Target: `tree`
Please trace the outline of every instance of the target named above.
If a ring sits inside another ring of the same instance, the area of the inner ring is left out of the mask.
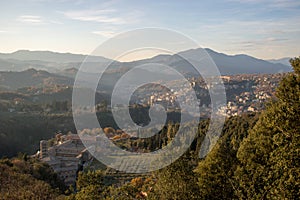
[[[106,197],[107,200],[113,200],[118,199],[118,200],[137,199],[145,199],[146,196],[142,195],[145,194],[147,195],[147,192],[144,193],[144,191],[148,191],[146,189],[146,185],[148,185],[147,181],[140,177],[132,179],[130,183],[127,183],[119,187],[112,186],[108,188],[107,192]]]
[[[103,181],[103,172],[99,170],[96,171],[80,172],[79,172],[77,181],[76,182],[76,187],[77,193],[69,196],[68,199],[72,200],[83,199],[104,199],[104,196],[103,198],[105,187]]]
[[[235,178],[239,183],[239,187],[238,192],[241,198],[256,199],[260,198],[287,199],[295,199],[300,196],[300,183],[299,179],[300,175],[299,147],[300,129],[300,57],[291,60],[290,62],[294,70],[294,72],[287,75],[281,82],[277,90],[276,95],[278,99],[270,104],[266,110],[261,116],[258,122],[250,132],[248,137],[242,143],[237,154],[240,164],[235,173]]]
[[[149,195],[150,199],[180,200],[183,199],[199,199],[199,188],[197,184],[197,180],[194,171],[193,173],[194,165],[192,161],[191,161],[189,153],[184,155],[176,161],[167,167],[159,171],[156,176],[157,181],[154,187],[154,191]]]
[[[248,129],[252,127],[255,123],[257,119],[256,115],[250,114],[251,115],[238,116],[229,118],[225,123],[222,135],[218,142],[205,159],[201,160],[195,170],[197,174],[200,193],[201,199],[234,199],[239,197],[233,192],[236,190],[237,184],[234,179],[233,175],[238,163],[236,156],[237,151],[241,142],[248,134]]]
[[[11,160],[6,159],[0,160],[0,198],[3,199],[39,199],[53,199],[62,198],[63,196],[57,187],[56,180],[51,179],[52,174],[48,170],[49,177],[45,178],[45,177],[36,176],[39,172],[35,171],[37,170],[34,166],[40,163],[32,158],[27,158],[27,160],[15,158]],[[48,166],[44,166],[45,168]]]
[[[85,187],[91,185],[102,187],[103,187],[103,172],[99,170],[96,171],[80,172],[79,171],[78,179],[76,183],[76,186],[78,190],[80,190]]]

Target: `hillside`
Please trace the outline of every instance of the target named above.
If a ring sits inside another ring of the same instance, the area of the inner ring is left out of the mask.
[[[6,159],[0,159],[0,193],[1,199],[16,199],[14,200],[23,199],[54,199],[63,198],[63,195],[61,195],[65,189],[62,182],[58,178],[52,169],[46,164],[41,162],[36,159],[29,158],[26,154],[22,155],[20,154],[19,158],[15,158],[10,160]]]
[[[0,83],[1,87],[6,88],[9,90],[13,90],[24,87],[29,87],[31,86],[40,87],[59,84],[68,85],[73,85],[73,79],[69,78],[55,74],[50,73],[46,71],[33,69],[29,69],[24,71],[18,72],[0,72]]]

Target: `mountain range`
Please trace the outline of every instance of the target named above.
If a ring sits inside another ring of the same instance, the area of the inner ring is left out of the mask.
[[[12,53],[0,53],[0,71],[20,71],[32,68],[39,70],[44,70],[49,72],[58,73],[70,68],[74,68],[79,69],[81,63],[85,60],[86,56],[81,54],[61,53],[46,51],[38,51],[20,50]],[[286,72],[292,70],[288,63],[289,58],[286,58],[278,60],[268,60],[270,61],[255,58],[247,55],[228,55],[211,50],[212,49],[205,49],[217,66],[223,75],[236,74],[270,73]],[[151,63],[157,63],[164,64],[171,66],[180,71],[185,72],[189,71],[190,64],[181,58],[180,55],[190,56],[197,55],[201,49],[192,49],[185,51],[172,55],[158,55],[151,58],[129,62],[120,62],[116,61],[112,64],[117,68],[132,68],[138,64]],[[97,65],[94,67],[100,67],[111,61],[110,59],[99,56],[89,56],[88,62],[89,61],[91,65]]]
[[[12,90],[23,87],[34,86],[42,86],[60,84],[68,85],[72,86],[77,72],[87,55],[64,53],[58,53],[47,51],[35,51],[21,50],[16,52],[8,54],[0,53],[0,88],[4,88]],[[172,55],[158,55],[151,58],[128,62],[121,62],[115,61],[99,56],[95,56],[89,57],[87,65],[90,70],[85,73],[85,80],[91,80],[90,77],[98,75],[93,73],[93,69],[100,67],[104,68],[108,63],[112,63],[103,79],[105,88],[110,88],[124,73],[138,65],[153,63],[157,63],[169,66],[186,75],[199,75],[195,70],[190,63],[183,59],[183,57],[190,59],[204,52],[200,49],[191,49]],[[287,72],[291,71],[291,67],[285,64],[288,58],[278,60],[267,61],[246,55],[228,55],[214,51],[210,49],[205,49],[208,54],[215,63],[222,75],[245,74],[274,73]],[[147,71],[149,75],[163,78],[163,74]],[[140,69],[136,78],[142,78],[145,73],[144,69]],[[165,78],[171,78],[171,76]]]

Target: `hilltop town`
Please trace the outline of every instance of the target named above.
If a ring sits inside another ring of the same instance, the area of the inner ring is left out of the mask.
[[[266,102],[275,97],[276,88],[285,74],[281,73],[276,74],[247,74],[227,76],[221,76],[225,87],[226,94],[227,106],[223,109],[225,116],[234,116],[249,112],[257,112],[262,110]],[[178,105],[176,102],[176,95],[183,95],[188,93],[189,87],[182,87],[179,79],[178,82],[174,81],[171,85],[180,86],[175,92],[169,91],[161,86],[149,86],[150,88],[140,88],[134,95],[131,102],[137,104],[146,106],[150,106],[156,103],[161,103],[169,110],[179,109]],[[199,100],[200,109],[204,116],[208,116],[211,108],[210,95],[209,97],[208,87],[215,87],[213,83],[208,86],[202,77],[197,78],[191,78],[190,80],[192,88],[196,93]],[[187,95],[184,103],[189,104],[191,100]]]

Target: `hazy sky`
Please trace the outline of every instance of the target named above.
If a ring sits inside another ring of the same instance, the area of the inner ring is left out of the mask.
[[[110,1],[92,0],[10,0],[8,1],[0,1],[0,52],[12,52],[20,49],[39,50],[46,50],[88,54],[106,39],[118,33],[133,29],[147,27],[156,27],[172,29],[180,32],[196,40],[200,46],[205,47],[228,54],[246,54],[265,59],[296,56],[300,56],[300,0],[213,0],[209,1],[191,0],[167,0],[163,1],[137,0],[114,0]]]

